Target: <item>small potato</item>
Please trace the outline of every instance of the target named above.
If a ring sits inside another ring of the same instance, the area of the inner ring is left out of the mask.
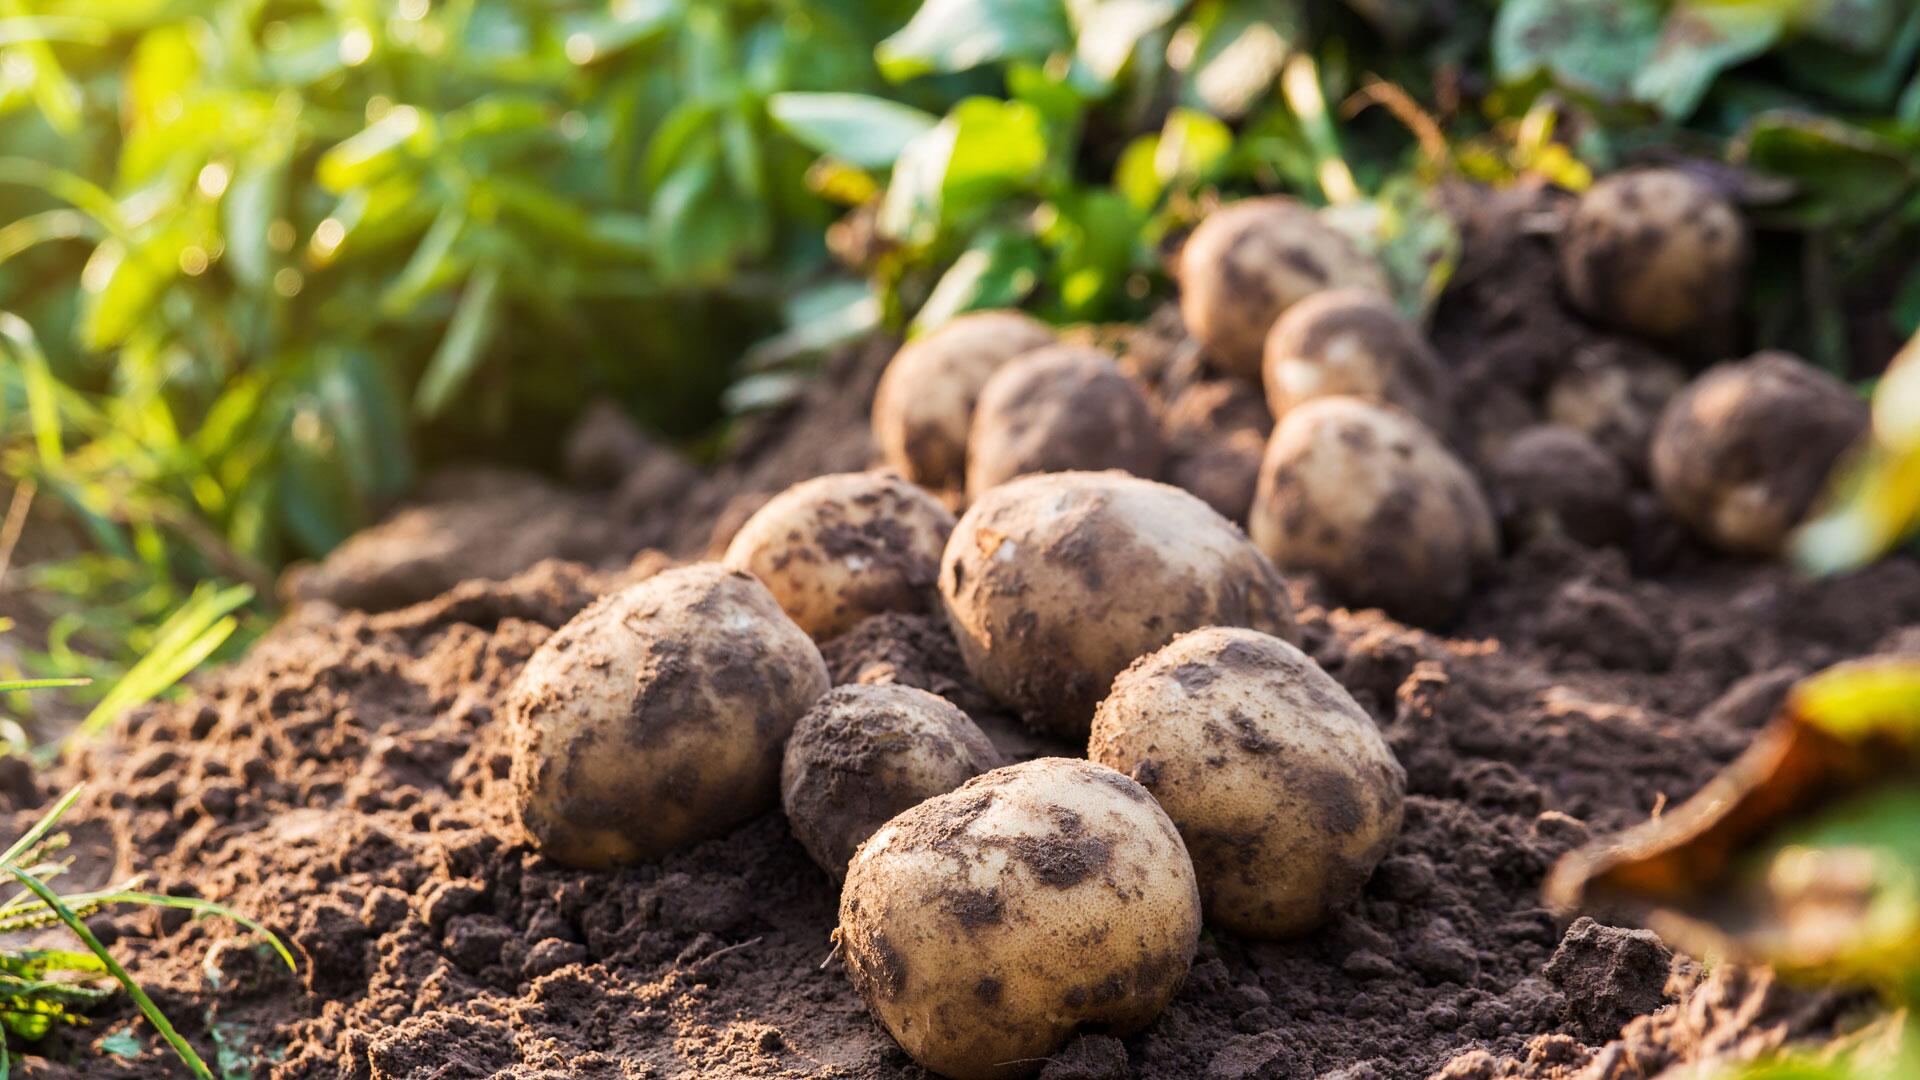
[[[1096,348],[1057,344],[1030,352],[1001,367],[985,384],[974,413],[968,447],[966,486],[970,498],[1017,476],[1033,473],[1116,468],[1151,479],[1157,476],[1165,453],[1157,421],[1143,393],[1108,354]]]
[[[1679,366],[1652,354],[1605,347],[1579,354],[1570,368],[1558,376],[1547,391],[1546,412],[1549,420],[1581,431],[1617,459],[1635,476],[1644,476],[1648,468],[1648,446],[1662,410],[1687,381]]]
[[[1440,361],[1420,333],[1383,294],[1363,289],[1337,289],[1314,294],[1291,306],[1275,322],[1264,346],[1263,379],[1270,410],[1276,419],[1301,402],[1325,396],[1346,395],[1397,406],[1436,430],[1445,430],[1450,422],[1445,381]]]
[[[787,744],[781,771],[781,801],[795,836],[817,864],[840,879],[858,846],[891,817],[1002,764],[999,754],[983,732],[957,706],[927,691],[900,685],[848,685],[829,690],[798,722]]]
[[[962,490],[971,419],[979,393],[995,370],[1014,357],[1052,343],[1055,336],[1043,323],[1016,311],[987,311],[963,314],[903,346],[889,364],[876,389],[872,413],[873,434],[885,462],[913,482],[935,490]]]
[[[1245,523],[1253,497],[1259,465],[1272,422],[1261,393],[1245,381],[1233,378],[1217,378],[1192,383],[1180,390],[1168,404],[1163,420],[1169,451],[1166,480],[1198,496],[1221,515],[1238,524]]]
[[[1180,831],[1193,861],[1208,922],[1254,937],[1286,937],[1312,930],[1353,900],[1397,835],[1406,776],[1371,720],[1344,688],[1294,645],[1257,631],[1218,627],[1193,631],[1139,660],[1120,675],[1093,720],[1089,758],[1127,773],[1153,793]]]
[[[991,771],[899,815],[874,834],[854,857],[841,895],[838,940],[854,985],[875,1017],[918,1064],[954,1080],[986,1080],[1030,1076],[1083,1025],[1123,1038],[1150,1025],[1178,988],[1195,952],[1202,919],[1192,865],[1174,824],[1143,788],[1116,771],[1082,760],[1045,758]]]
[[[1727,339],[1741,292],[1750,249],[1744,220],[1732,204],[1681,170],[1660,168],[1616,173],[1598,182],[1580,199],[1562,236],[1559,253],[1562,282],[1572,304],[1595,321],[1652,339],[1710,349]]]
[[[1282,569],[1317,571],[1345,603],[1380,607],[1396,617],[1425,625],[1444,624],[1454,616],[1476,577],[1491,565],[1497,553],[1497,530],[1486,499],[1476,479],[1423,424],[1397,410],[1347,397],[1316,398],[1293,409],[1275,428],[1262,467],[1249,528],[1255,543]]]
[[[1630,483],[1626,471],[1618,461],[1581,432],[1563,425],[1546,424],[1529,427],[1512,437],[1488,465],[1487,474],[1494,505],[1507,536],[1518,542],[1550,534],[1561,534],[1594,548],[1620,542],[1631,526]]]
[[[1180,308],[1187,327],[1219,370],[1251,380],[1259,379],[1265,339],[1275,320],[1294,303],[1322,290],[1352,286],[1386,294],[1390,288],[1379,263],[1303,204],[1290,198],[1274,196],[1239,200],[1212,212],[1196,227],[1179,255]]]
[[[1094,708],[1125,665],[1184,631],[1208,625],[1248,626],[1291,639],[1296,633],[1283,579],[1240,530],[1190,493],[1119,473],[1068,472],[1025,477],[990,490],[963,515],[943,555],[940,586],[946,614],[968,668],[986,690],[1037,729],[1076,739],[1085,737]]]
[[[598,869],[648,858],[728,832],[776,803],[782,745],[794,723],[829,686],[819,649],[783,613],[770,593],[755,578],[710,563],[667,571],[596,601],[547,639],[533,655],[507,697],[513,736],[512,776],[517,814],[536,847],[559,864]]]
[[[751,572],[767,586],[790,618],[817,641],[831,639],[868,616],[885,612],[921,613],[933,609],[940,554],[956,520],[949,510],[926,491],[885,470],[823,476],[801,482],[774,497],[749,518],[731,540],[721,561],[729,568]]]
[[[1779,553],[1790,533],[1810,511],[1838,459],[1867,433],[1870,409],[1840,381],[1786,352],[1763,352],[1743,361],[1723,363],[1710,368],[1675,397],[1662,415],[1651,444],[1651,471],[1655,489],[1665,507],[1704,540],[1729,552],[1769,556]]]

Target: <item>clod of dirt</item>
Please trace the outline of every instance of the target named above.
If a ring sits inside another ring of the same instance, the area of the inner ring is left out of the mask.
[[[1603,925],[1583,916],[1570,927],[1541,973],[1566,998],[1566,1017],[1575,1034],[1596,1045],[1614,1037],[1627,1021],[1660,1008],[1666,1000],[1665,986],[1674,955],[1652,932]]]

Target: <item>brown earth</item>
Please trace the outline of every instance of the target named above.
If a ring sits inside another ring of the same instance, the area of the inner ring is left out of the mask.
[[[469,581],[408,607],[359,582],[405,583],[445,568],[397,574],[362,542],[360,575],[325,566],[297,593],[309,597],[241,663],[205,678],[191,701],[142,711],[48,777],[0,769],[0,806],[17,830],[59,785],[89,782],[71,823],[99,877],[146,874],[149,887],[217,899],[259,917],[293,945],[301,971],[289,976],[233,926],[144,910],[99,915],[92,923],[205,1055],[236,1076],[442,1079],[921,1075],[874,1023],[829,951],[837,893],[774,814],[659,863],[608,872],[566,870],[530,851],[511,821],[503,695],[532,649],[600,592],[668,564],[652,547],[697,557],[770,493],[805,476],[867,465],[864,409],[887,349],[880,344],[837,357],[797,409],[750,425],[724,465],[686,488],[664,451],[601,435],[631,469],[595,460],[566,494],[542,488],[540,506],[602,522],[599,548],[544,562],[499,582]],[[1638,1080],[1707,1054],[1751,1052],[1856,1023],[1863,1003],[1846,995],[1784,991],[1765,972],[1701,968],[1640,931],[1556,920],[1538,901],[1540,879],[1561,852],[1685,797],[1741,749],[1796,676],[1845,657],[1920,649],[1920,563],[1901,557],[1847,578],[1811,583],[1781,566],[1716,557],[1692,545],[1640,489],[1623,542],[1591,549],[1548,530],[1511,553],[1444,636],[1330,605],[1314,581],[1293,582],[1305,646],[1378,720],[1409,776],[1405,830],[1358,900],[1327,928],[1294,943],[1261,943],[1210,931],[1174,1004],[1146,1033],[1124,1041],[1090,1032],[1065,1048],[1042,1075],[1081,1078]],[[1486,453],[1538,419],[1551,377],[1581,353],[1619,347],[1558,307],[1547,242],[1513,223],[1538,218],[1545,196],[1461,197],[1468,252],[1432,334],[1468,404],[1456,440]],[[1064,751],[992,710],[935,617],[879,616],[826,649],[834,681],[898,681],[944,694],[974,715],[1010,759]],[[139,1026],[146,1052],[124,1059],[52,1039],[21,1070],[33,1077],[183,1075]],[[517,526],[442,513],[446,581],[514,570],[494,557]],[[1170,403],[1203,391],[1191,350],[1158,319],[1126,360]],[[1214,444],[1188,430],[1173,441],[1178,460],[1238,461],[1243,423]],[[124,1008],[76,1036],[84,1044],[127,1026]],[[431,503],[388,538],[434,529]]]

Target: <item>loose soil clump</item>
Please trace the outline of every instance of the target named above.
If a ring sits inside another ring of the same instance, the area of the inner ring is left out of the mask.
[[[788,413],[760,422],[722,465],[668,505],[620,525],[600,549],[521,567],[483,565],[437,597],[395,607],[390,589],[332,590],[296,609],[239,664],[206,677],[190,700],[140,711],[50,776],[9,778],[1,807],[16,832],[58,787],[84,779],[89,791],[68,820],[118,877],[144,873],[148,888],[221,900],[282,932],[301,960],[290,976],[236,927],[165,910],[103,913],[91,923],[203,1053],[243,1075],[364,1080],[834,1076],[862,1080],[923,1075],[870,1017],[831,947],[839,891],[774,812],[656,862],[607,871],[570,870],[534,852],[514,822],[506,691],[538,646],[599,595],[654,574],[672,560],[712,550],[768,495],[801,478],[873,464],[865,417],[887,343],[835,357],[818,385]],[[1558,530],[1529,531],[1473,592],[1444,636],[1330,604],[1309,574],[1289,582],[1301,646],[1365,708],[1406,771],[1403,829],[1356,900],[1300,940],[1263,943],[1210,928],[1170,1007],[1145,1031],[1123,1038],[1088,1030],[1046,1063],[1045,1078],[1645,1079],[1674,1064],[1718,1053],[1744,1055],[1850,1024],[1862,1003],[1845,995],[1784,991],[1765,972],[1701,967],[1645,935],[1584,920],[1567,927],[1540,905],[1539,883],[1561,853],[1689,795],[1741,750],[1797,676],[1850,656],[1920,649],[1920,564],[1904,556],[1844,578],[1812,582],[1779,565],[1715,555],[1687,536],[1640,488],[1620,543],[1591,548]],[[1453,444],[1476,467],[1511,434],[1542,422],[1555,378],[1615,342],[1539,294],[1552,275],[1551,244],[1516,224],[1549,208],[1546,195],[1455,193],[1467,237],[1459,284],[1440,307],[1432,338],[1465,403]],[[902,683],[945,695],[975,718],[1009,761],[1085,751],[1024,731],[987,703],[939,616],[891,613],[858,624],[823,650],[832,682]],[[47,1045],[15,1066],[27,1077],[186,1075],[158,1048],[130,1058]],[[123,1007],[77,1037],[97,1041],[133,1022]]]

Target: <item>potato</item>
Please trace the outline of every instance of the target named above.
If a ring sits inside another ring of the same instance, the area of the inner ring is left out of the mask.
[[[1130,775],[1154,795],[1179,829],[1193,860],[1206,917],[1213,924],[1247,935],[1270,938],[1297,935],[1318,926],[1353,900],[1398,833],[1406,776],[1371,720],[1344,688],[1294,645],[1254,630],[1212,627],[1185,634],[1123,671],[1094,716],[1088,757]]]
[[[842,890],[837,938],[854,985],[875,1017],[917,1063],[934,1072],[960,1080],[1030,1076],[1083,1025],[1123,1037],[1147,1027],[1171,999],[1194,955],[1202,919],[1192,865],[1175,826],[1143,788],[1116,771],[1082,760],[1044,758],[992,771],[894,817],[858,850]]]
[[[1244,524],[1252,501],[1259,465],[1272,422],[1261,393],[1245,381],[1231,377],[1198,381],[1181,389],[1168,404],[1163,419],[1169,451],[1165,480],[1192,493],[1229,520]]]
[[[1019,475],[1074,470],[1120,469],[1149,479],[1157,477],[1165,453],[1158,423],[1143,393],[1108,354],[1096,348],[1057,344],[1030,352],[1001,367],[983,387],[973,418],[968,444],[966,487],[970,498]]]
[[[1564,535],[1593,548],[1619,542],[1627,535],[1631,522],[1629,477],[1621,464],[1586,435],[1565,425],[1543,424],[1524,429],[1509,440],[1488,466],[1487,474],[1494,507],[1507,536],[1518,542],[1550,534]]]
[[[1321,290],[1353,286],[1387,294],[1389,285],[1378,262],[1297,200],[1275,196],[1239,200],[1210,213],[1192,233],[1179,256],[1180,307],[1187,327],[1219,370],[1255,381],[1259,378],[1265,339],[1275,320],[1293,304]]]
[[[1779,553],[1792,529],[1808,514],[1838,459],[1868,431],[1869,407],[1838,380],[1785,352],[1763,352],[1743,361],[1715,365],[1686,387],[1666,408],[1654,433],[1650,453],[1653,484],[1664,506],[1705,541],[1730,552],[1768,556]]]
[[[1403,412],[1349,397],[1328,397],[1298,405],[1276,426],[1263,461],[1249,528],[1255,542],[1281,569],[1317,571],[1343,601],[1354,606],[1377,606],[1402,619],[1425,625],[1443,624],[1454,616],[1476,577],[1491,565],[1497,553],[1496,526],[1478,482],[1431,431]]]
[[[1011,358],[1052,343],[1054,334],[1041,322],[1016,311],[981,311],[960,316],[902,346],[890,362],[877,387],[872,412],[873,434],[885,462],[913,482],[937,490],[960,490],[963,486],[969,428],[977,397],[993,372]]]
[[[990,490],[963,515],[943,554],[940,587],[946,614],[968,668],[985,689],[1035,728],[1074,739],[1084,738],[1094,709],[1122,668],[1184,631],[1208,625],[1248,626],[1291,639],[1296,634],[1283,579],[1237,528],[1187,491],[1117,473],[1067,472],[1026,477]]]
[[[1581,431],[1622,463],[1635,476],[1645,476],[1648,466],[1648,446],[1662,410],[1687,381],[1682,368],[1654,354],[1605,347],[1580,353],[1568,369],[1555,378],[1548,391],[1545,408],[1549,420]]]
[[[782,745],[794,723],[828,687],[827,669],[815,644],[787,618],[766,588],[751,576],[706,563],[667,571],[596,601],[547,639],[535,652],[507,696],[513,735],[512,778],[516,811],[527,834],[544,854],[565,866],[600,868],[659,856],[675,848],[724,834],[776,804]]]
[[[767,586],[790,618],[817,641],[831,639],[866,617],[885,612],[924,613],[933,608],[940,555],[956,519],[935,497],[889,471],[877,471],[820,476],[792,486],[758,509],[732,538],[721,561],[727,568],[751,572]]]
[[[859,844],[893,816],[1002,764],[998,751],[967,715],[949,701],[925,690],[899,685],[848,685],[829,690],[797,723],[786,747],[781,770],[781,801],[795,836],[817,864],[840,879]]]
[[[1350,288],[1324,291],[1305,298],[1287,309],[1274,323],[1264,346],[1263,381],[1271,414],[1278,419],[1299,403],[1324,396],[1347,395],[1397,406],[1436,430],[1445,430],[1450,423],[1444,374],[1439,359],[1418,331],[1382,293]]]
[[[1560,240],[1559,261],[1563,286],[1573,305],[1596,322],[1652,339],[1709,349],[1727,339],[1741,292],[1750,249],[1745,224],[1733,204],[1681,170],[1660,168],[1616,173],[1598,182],[1579,201]]]

